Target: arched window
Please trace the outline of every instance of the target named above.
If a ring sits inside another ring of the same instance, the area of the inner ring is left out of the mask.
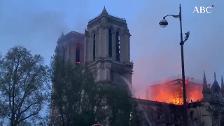
[[[120,37],[119,32],[116,32],[116,60],[119,61],[120,61]]]
[[[108,32],[109,36],[109,44],[108,49],[109,53],[109,57],[112,57],[112,32],[110,28]]]
[[[96,39],[96,35],[94,33],[93,38],[93,60],[95,60],[95,47]]]
[[[75,61],[76,63],[80,63],[80,56],[81,58],[80,54],[81,56],[80,49],[80,45],[78,43],[76,46],[76,54]]]

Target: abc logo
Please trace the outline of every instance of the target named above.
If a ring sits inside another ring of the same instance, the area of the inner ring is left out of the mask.
[[[203,6],[197,7],[198,6],[194,7],[193,13],[203,14],[203,13],[207,14],[212,13],[212,9],[214,8],[214,5],[210,6],[206,6],[208,7]]]

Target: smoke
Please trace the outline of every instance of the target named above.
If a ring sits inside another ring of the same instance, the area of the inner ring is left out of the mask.
[[[34,53],[39,53],[43,56],[45,56],[45,59],[50,59],[51,55],[54,50],[55,49],[51,47],[55,47],[57,38],[61,33],[62,32],[69,28],[65,24],[64,19],[65,18],[63,14],[53,11],[35,11],[32,9],[23,5],[20,5],[23,3],[16,2],[12,3],[8,2],[7,3],[2,2],[3,4],[1,9],[0,20],[0,34],[1,34],[0,38],[1,48],[1,52],[4,53],[10,48],[14,46],[19,45],[24,46],[30,50]]]
[[[4,55],[8,49],[14,46],[19,45],[26,47],[34,53],[41,54],[44,58],[46,64],[49,64],[51,58],[54,52],[56,46],[56,42],[59,36],[64,32],[66,33],[72,30],[76,30],[83,33],[86,26],[85,16],[82,14],[88,12],[82,11],[85,9],[85,5],[81,2],[75,6],[65,2],[65,3],[57,1],[54,1],[55,5],[46,1],[28,1],[24,0],[18,1],[10,1],[2,0],[0,3],[0,43],[1,47],[0,52]],[[74,10],[65,10],[69,8]],[[68,11],[68,13],[64,12]]]

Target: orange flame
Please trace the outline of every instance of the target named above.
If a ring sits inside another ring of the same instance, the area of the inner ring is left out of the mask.
[[[150,86],[149,87],[147,91],[147,99],[150,100],[154,101],[163,102],[171,104],[182,105],[183,103],[183,98],[182,89],[183,91],[182,84],[182,80],[180,79],[175,79],[177,80],[168,81]],[[192,102],[201,101],[203,97],[202,92],[202,84],[200,84],[187,80],[186,81],[186,87],[187,101],[188,103]]]

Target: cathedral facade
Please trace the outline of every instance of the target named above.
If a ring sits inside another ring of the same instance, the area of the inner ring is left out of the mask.
[[[57,43],[58,53],[60,55],[66,60],[70,60],[71,62],[83,64],[87,65],[92,72],[96,82],[107,82],[117,84],[123,84],[127,85],[131,88],[132,78],[132,74],[133,64],[130,60],[130,35],[128,27],[125,19],[116,17],[109,15],[105,8],[104,8],[100,15],[93,19],[88,22],[87,28],[84,33],[80,33],[72,31],[67,34],[66,35],[62,34]]]

